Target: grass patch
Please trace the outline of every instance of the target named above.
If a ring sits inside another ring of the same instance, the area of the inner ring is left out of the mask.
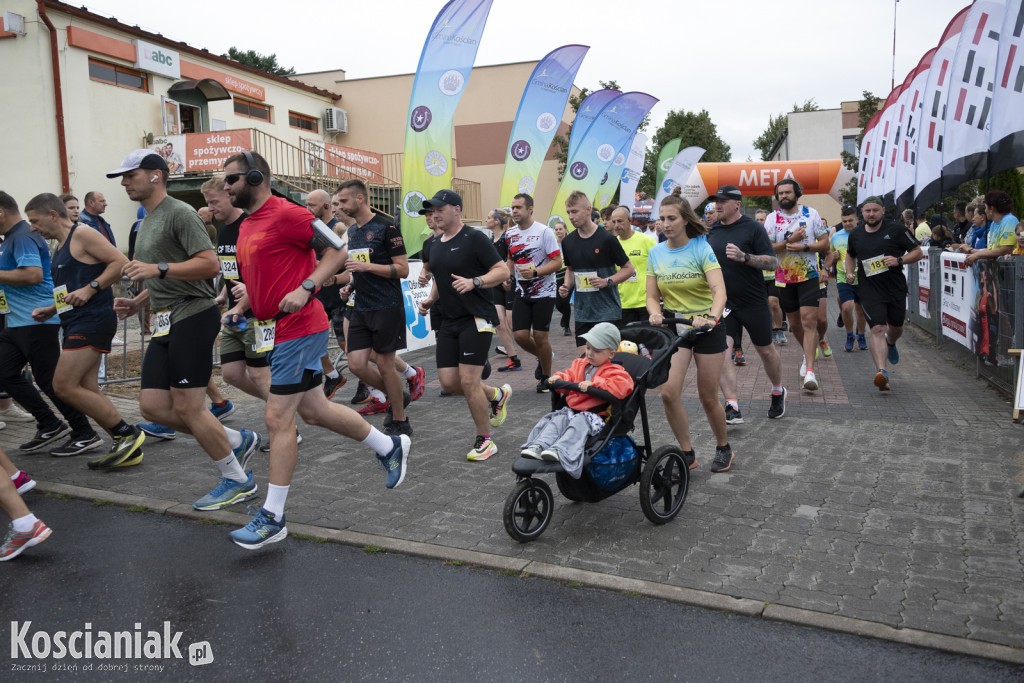
[[[385,552],[385,549],[383,547],[374,545],[367,545],[363,547],[364,552],[372,554]]]
[[[146,506],[137,505],[133,505],[128,507],[128,511],[140,513],[146,513],[151,512],[151,509]]]
[[[61,493],[47,492],[43,494],[50,498],[63,500],[72,498],[69,495]]]
[[[292,533],[291,536],[296,539],[300,540],[309,541],[317,543],[326,543],[328,539],[321,537],[317,537],[299,533]]]
[[[114,504],[110,501],[98,499],[94,499],[92,502],[93,506],[98,506],[96,507],[105,506],[110,506]]]
[[[633,591],[619,591],[622,595],[631,597],[640,598],[644,597],[643,595],[637,592]]]
[[[228,526],[227,522],[220,520],[203,518],[197,520],[197,523],[203,525],[213,525]]]
[[[496,571],[499,575],[508,576],[520,576],[522,572],[512,569],[502,569]]]
[[[443,565],[454,566],[461,566],[465,563],[459,560],[443,560]]]

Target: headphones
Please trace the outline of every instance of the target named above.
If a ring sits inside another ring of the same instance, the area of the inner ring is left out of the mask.
[[[248,166],[248,170],[245,174],[245,180],[248,185],[253,186],[258,186],[263,184],[264,180],[264,176],[262,172],[255,168],[255,162],[252,154],[248,151],[243,151],[242,154]]]
[[[778,193],[777,191],[780,184],[789,184],[793,186],[795,193],[797,199],[801,198],[803,194],[802,187],[798,181],[792,178],[786,178],[776,183],[775,190],[775,199],[778,200]]]

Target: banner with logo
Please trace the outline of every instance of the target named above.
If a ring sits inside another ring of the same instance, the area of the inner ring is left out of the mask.
[[[634,136],[621,177],[620,204],[630,209],[632,214],[635,206],[637,187],[639,180],[642,175],[646,156],[646,149],[648,138],[644,133],[638,133]]]
[[[418,213],[423,201],[442,189],[450,189],[452,176],[452,133],[454,113],[470,76],[491,5],[491,0],[451,0],[441,9],[428,33],[418,65],[410,99],[404,150],[401,197],[401,227],[407,251],[412,254],[420,250],[424,239],[430,232],[423,217]]]
[[[909,90],[913,79],[914,71],[910,71],[907,75],[900,87],[900,94],[894,105],[894,114],[893,119],[894,131],[884,159],[885,169],[883,175],[883,195],[888,203],[895,198],[895,187],[897,172],[898,152],[903,143],[908,115],[907,117]]]
[[[666,143],[659,152],[657,161],[655,186],[657,189],[661,187],[669,168],[677,155],[681,144],[681,138],[676,138]]]
[[[881,112],[876,112],[869,120],[864,129],[860,151],[860,156],[857,169],[857,201],[858,205],[862,204],[867,197],[871,196],[871,186],[872,155],[873,145],[877,130],[877,125],[881,116]]]
[[[165,159],[171,176],[188,173],[221,170],[226,159],[236,154],[253,149],[251,129],[242,129],[155,137],[149,148]]]
[[[1013,345],[1013,312],[1012,294],[1014,287],[1012,276],[1015,271],[1013,267],[1005,268],[1000,260],[982,259],[974,264],[968,273],[973,275],[975,293],[972,308],[971,338],[974,344],[973,348],[982,363],[992,366],[1013,366],[1013,361],[1007,352]],[[1008,291],[1012,296],[1005,296]]]
[[[925,248],[923,258],[917,262],[918,274],[918,301],[919,315],[924,318],[930,318],[929,306],[931,293],[930,280],[930,258],[927,247]]]
[[[409,259],[409,275],[401,281],[405,316],[406,332],[406,345],[405,349],[410,351],[436,345],[435,331],[431,329],[429,313],[425,316],[420,315],[418,309],[419,303],[426,299],[430,294],[432,283],[428,282],[426,286],[419,286],[419,278],[423,265],[420,259]]]
[[[875,188],[880,196],[885,197],[887,203],[893,192],[895,184],[895,171],[890,172],[895,163],[895,157],[893,151],[898,143],[900,132],[900,116],[901,112],[900,103],[903,97],[906,80],[895,88],[887,99],[889,104],[883,117],[882,126],[882,143],[878,148],[878,168],[877,179]]]
[[[571,225],[565,217],[565,201],[573,191],[580,190],[588,198],[593,197],[608,171],[611,167],[619,150],[632,139],[644,117],[658,100],[648,94],[639,92],[629,92],[616,97],[602,109],[580,141],[574,155],[570,156],[567,162],[566,172],[558,189],[548,221],[549,226],[559,220]]]
[[[1009,0],[1004,14],[996,63],[998,68],[992,99],[992,113],[990,127],[990,175],[1021,165],[1024,154],[1024,107],[1024,0]]]
[[[582,139],[598,114],[610,101],[622,94],[620,91],[612,89],[602,89],[591,93],[579,104],[570,132],[569,146],[567,152],[567,160],[572,158]]]
[[[599,211],[610,205],[624,174],[628,155],[632,149],[635,140],[642,133],[637,133],[632,140],[626,142],[616,155],[612,165],[605,175],[592,202],[593,207]],[[623,201],[620,196],[620,204]]]
[[[526,193],[532,195],[545,157],[556,133],[570,95],[575,77],[590,47],[583,45],[567,45],[551,51],[537,64],[524,90],[509,139],[500,193],[499,206],[509,206],[517,193]]]
[[[887,156],[887,150],[891,146],[896,127],[894,123],[894,119],[897,112],[896,104],[902,91],[902,83],[889,93],[881,110],[870,160],[871,172],[869,186],[871,195],[884,196],[884,184],[885,160]]]
[[[966,254],[943,253],[941,257],[942,261],[941,269],[942,283],[941,308],[941,320],[943,335],[952,339],[973,351],[974,347],[973,337],[971,331],[974,327],[972,310],[975,302],[975,279],[971,268],[967,267],[965,263]]]
[[[686,148],[678,153],[671,163],[662,183],[658,188],[651,216],[655,221],[660,215],[660,207],[662,200],[676,188],[690,178],[697,163],[706,150],[698,146],[692,146]],[[691,208],[696,208],[697,204],[691,204]]]
[[[757,162],[712,162],[698,163],[688,179],[683,185],[683,195],[692,206],[697,206],[723,185],[736,185],[745,196],[772,196],[777,182],[785,178],[794,178],[802,185],[804,195],[827,194],[840,202],[840,194],[855,173],[845,167],[840,159],[827,160]]]
[[[932,48],[924,55],[911,75],[912,79],[904,94],[905,107],[901,122],[902,134],[898,149],[893,149],[897,156],[895,172],[894,197],[897,208],[901,211],[909,207],[913,200],[913,190],[915,179],[917,149],[923,111],[924,91],[927,84],[928,74],[936,48]]]
[[[310,174],[337,178],[357,177],[366,182],[378,183],[383,182],[383,156],[373,152],[303,138],[299,140],[301,148],[307,153],[306,162],[307,169]]]
[[[966,180],[985,178],[988,174],[989,131],[998,52],[1005,0],[975,0],[966,17],[955,57],[953,61],[942,152],[943,194],[949,193]],[[1022,119],[1021,112],[1017,112],[1017,120]]]

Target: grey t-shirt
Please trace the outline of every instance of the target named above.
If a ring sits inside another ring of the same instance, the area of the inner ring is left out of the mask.
[[[214,249],[206,227],[196,210],[184,202],[168,196],[143,219],[138,231],[135,258],[141,262],[155,264],[160,262],[175,263],[186,261],[199,252]],[[211,279],[190,281],[150,278],[145,283],[150,295],[151,306],[154,312],[171,307],[171,324],[203,311],[214,305],[215,290]]]

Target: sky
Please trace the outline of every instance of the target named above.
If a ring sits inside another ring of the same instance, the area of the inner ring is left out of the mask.
[[[671,110],[708,111],[721,137],[732,148],[732,161],[761,158],[751,142],[766,129],[770,116],[792,110],[792,105],[812,98],[823,109],[838,108],[843,101],[858,100],[865,89],[884,99],[891,90],[893,74],[893,37],[895,20],[895,82],[900,83],[928,49],[936,45],[947,23],[969,0],[719,0],[712,2],[649,0],[494,0],[475,63],[481,65],[537,60],[560,45],[579,43],[592,46],[577,76],[576,86],[597,89],[600,81],[616,80],[623,90],[640,90],[658,98],[647,133],[651,137]],[[444,4],[443,0],[382,0],[338,3],[304,0],[215,3],[180,0],[169,12],[155,13],[159,5],[131,0],[83,0],[91,11],[221,55],[231,46],[276,55],[280,64],[304,72],[344,69],[348,79],[414,72],[430,25]],[[519,100],[525,83],[509,84],[509,96]]]

